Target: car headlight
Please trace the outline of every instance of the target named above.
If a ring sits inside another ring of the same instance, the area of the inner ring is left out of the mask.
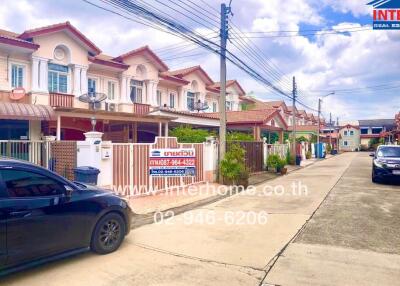
[[[386,167],[386,166],[385,162],[378,159],[375,159],[374,161],[374,165],[377,167],[382,168]]]

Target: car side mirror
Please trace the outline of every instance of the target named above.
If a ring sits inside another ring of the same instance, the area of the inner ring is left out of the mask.
[[[65,192],[66,190],[65,194],[67,199],[70,199],[72,196],[73,188],[67,185],[65,187]]]
[[[375,153],[370,153],[369,157],[370,156],[371,157],[375,157]]]

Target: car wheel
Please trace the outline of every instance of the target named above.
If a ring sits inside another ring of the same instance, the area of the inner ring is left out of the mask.
[[[97,222],[96,226],[92,235],[91,248],[94,252],[101,254],[107,254],[112,252],[118,249],[122,242],[124,238],[125,234],[125,224],[123,218],[119,215],[115,213],[111,213],[104,216]]]
[[[372,171],[372,182],[375,183],[379,183],[379,181],[377,177],[376,176],[374,171]]]

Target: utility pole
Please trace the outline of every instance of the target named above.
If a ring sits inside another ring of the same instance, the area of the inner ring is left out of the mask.
[[[220,108],[220,117],[219,140],[220,145],[219,148],[219,160],[223,160],[224,156],[226,152],[226,48],[228,36],[228,14],[231,13],[231,8],[226,6],[225,4],[221,4],[221,22],[220,39],[221,43],[220,60],[220,98],[219,102]],[[222,176],[218,176],[221,184],[223,180]]]
[[[296,113],[295,115],[296,104],[297,88],[295,76],[293,76],[293,80],[292,99],[292,122],[293,126],[292,133],[292,141],[293,139],[292,146],[292,151],[294,156],[296,156]]]
[[[331,149],[332,147],[332,137],[331,139],[332,133],[332,115],[330,111],[329,129],[330,127],[329,131],[330,135],[329,138],[329,142]]]
[[[316,149],[317,158],[321,157],[320,156],[319,151],[320,147],[319,149],[320,137],[320,126],[321,118],[320,120],[321,114],[321,103],[322,99],[320,97],[318,100],[318,126],[317,143],[317,151]]]
[[[339,152],[339,141],[340,143],[339,138],[339,133],[340,129],[339,124],[339,118],[338,116],[336,121],[337,135],[337,152]]]

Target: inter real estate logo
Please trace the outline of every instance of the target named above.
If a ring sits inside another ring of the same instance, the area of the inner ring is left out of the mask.
[[[374,9],[373,12],[373,29],[378,30],[400,30],[400,0],[375,0],[368,3],[367,5],[372,5]]]

